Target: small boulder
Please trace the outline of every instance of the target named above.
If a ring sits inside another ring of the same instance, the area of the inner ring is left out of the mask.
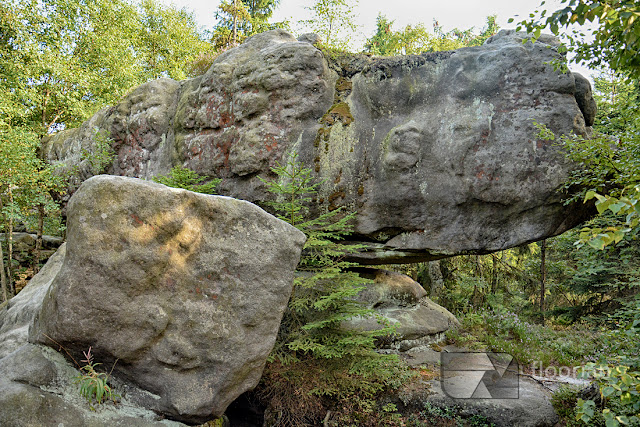
[[[368,307],[375,310],[375,316],[354,318],[343,323],[344,327],[357,330],[369,331],[381,329],[383,327],[377,318],[381,317],[391,326],[396,326],[396,331],[394,335],[384,340],[385,345],[403,351],[416,347],[439,341],[443,338],[443,333],[459,324],[454,315],[428,298],[427,293],[420,284],[403,274],[384,270],[372,269],[365,269],[358,271],[362,276],[375,281],[358,294],[358,299]]]
[[[309,43],[310,44],[315,45],[321,42],[322,41],[321,37],[318,34],[310,32],[312,33],[306,33],[299,36],[297,40],[301,42]]]
[[[222,415],[228,404],[242,393],[256,386],[275,341],[280,322],[292,289],[293,277],[305,239],[301,232],[250,203],[225,197],[198,194],[136,179],[111,176],[97,176],[84,182],[68,204],[68,237],[66,258],[48,293],[29,333],[30,342],[63,347],[78,361],[91,345],[96,360],[108,367],[116,362],[113,376],[131,385],[128,394],[132,400],[171,419],[187,422],[203,422]]]

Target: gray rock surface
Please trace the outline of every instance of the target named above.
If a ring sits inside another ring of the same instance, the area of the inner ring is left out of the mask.
[[[205,75],[179,83],[164,79],[142,85],[116,106],[100,111],[79,129],[59,132],[45,144],[43,153],[49,161],[68,165],[78,163],[81,148],[92,150],[95,128],[111,135],[118,155],[109,173],[146,178],[169,171],[171,165],[184,165],[202,174],[223,178],[218,190],[223,194],[258,203],[270,198],[260,178],[274,178],[269,168],[288,159],[294,151],[322,182],[315,206],[318,210],[342,207],[357,212],[355,238],[367,243],[369,249],[355,256],[353,260],[373,264],[422,261],[463,253],[489,253],[556,235],[576,225],[588,215],[589,205],[564,206],[558,191],[575,165],[569,163],[558,146],[536,138],[535,120],[559,135],[572,133],[588,137],[596,108],[587,81],[576,74],[555,72],[549,62],[562,58],[555,37],[542,35],[535,44],[523,44],[526,34],[505,30],[489,39],[483,46],[403,57],[383,58],[364,56],[325,58],[307,36],[299,41],[280,29],[254,36],[242,45],[219,56]],[[81,163],[80,180],[97,173]]]
[[[593,97],[591,86],[589,80],[583,76],[577,73],[573,73],[575,78],[576,89],[575,96],[579,107],[583,113],[586,126],[593,126],[597,110],[596,102]]]
[[[531,380],[521,377],[519,383],[519,389],[518,398],[512,399],[453,399],[445,394],[442,390],[440,381],[434,380],[422,380],[422,386],[413,388],[400,393],[399,400],[403,406],[420,410],[427,401],[432,406],[444,408],[455,408],[455,412],[465,417],[479,415],[487,419],[497,427],[550,427],[555,426],[559,419],[550,401],[550,394],[543,387]]]
[[[7,305],[0,310],[0,359],[15,351],[27,342],[29,327],[35,316],[40,309],[45,296],[53,280],[60,270],[66,254],[66,244],[63,244],[36,275],[30,280],[27,286],[14,297],[8,301]]]
[[[163,420],[153,412],[138,406],[122,396],[118,405],[108,403],[101,405],[91,405],[80,395],[74,379],[80,372],[67,362],[62,355],[47,346],[28,344],[28,328],[40,308],[53,280],[62,266],[65,255],[64,244],[41,270],[17,296],[11,299],[7,305],[0,309],[0,425],[9,427],[74,426],[82,427],[87,426],[103,427],[116,426],[180,426],[184,424]]]
[[[31,258],[37,242],[37,235],[32,233],[22,232],[15,232],[13,235],[13,259],[26,264]],[[58,248],[62,245],[63,241],[62,237],[43,235],[42,238],[42,246],[40,252],[40,261],[44,262],[55,253]],[[5,242],[8,238],[8,233],[0,233],[0,242]]]
[[[31,250],[36,244],[37,235],[33,233],[19,232],[13,232],[13,238],[14,250]],[[42,249],[56,249],[61,246],[63,242],[63,238],[55,236],[42,235],[43,243]],[[0,241],[5,242],[8,238],[6,233],[0,233]]]
[[[358,272],[364,277],[370,278],[375,281],[370,284],[356,298],[370,308],[374,310],[375,316],[364,318],[353,318],[343,322],[343,327],[356,330],[372,331],[380,329],[384,326],[378,321],[381,317],[388,325],[396,327],[394,335],[386,338],[382,344],[388,347],[403,351],[442,340],[444,332],[459,325],[458,320],[447,310],[429,299],[426,292],[419,284],[404,274],[384,270],[369,269]]]
[[[519,391],[517,399],[453,399],[445,395],[442,391],[440,382],[432,381],[430,391],[434,394],[429,397],[429,401],[436,404],[448,406],[452,405],[461,406],[463,415],[481,414],[496,424],[497,427],[550,427],[556,425],[559,419],[551,403],[549,394],[538,383],[522,377],[519,380]]]
[[[201,422],[222,415],[227,405],[243,392],[257,385],[267,357],[273,346],[282,316],[292,289],[293,275],[305,238],[301,232],[250,203],[220,196],[207,196],[135,179],[103,175],[86,180],[69,202],[66,257],[48,292],[29,332],[29,342],[64,348],[78,361],[91,345],[97,361],[109,367],[117,360],[113,376],[129,385],[125,392],[131,401],[178,421]]]
[[[309,43],[313,45],[320,43],[322,41],[320,36],[318,34],[314,33],[305,33],[298,37],[297,41]]]

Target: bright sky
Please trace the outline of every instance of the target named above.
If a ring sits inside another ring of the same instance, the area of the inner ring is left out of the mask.
[[[485,24],[486,16],[496,14],[501,28],[508,28],[507,20],[517,15],[525,17],[540,5],[541,0],[494,0],[488,1],[474,0],[360,0],[355,10],[358,24],[364,37],[370,37],[375,31],[375,24],[378,13],[382,13],[390,19],[395,21],[394,28],[399,29],[409,24],[423,23],[429,28],[436,18],[446,31],[456,28],[465,29],[473,27],[477,30],[481,29]],[[209,29],[216,23],[214,16],[220,0],[161,0],[167,4],[172,3],[181,8],[183,7],[194,12],[199,25]],[[287,19],[294,21],[310,18],[310,14],[306,8],[313,4],[315,0],[281,0],[273,18],[273,22]],[[555,10],[559,0],[546,1],[546,6]]]
[[[372,36],[375,32],[377,14],[381,13],[394,22],[394,29],[401,29],[410,24],[423,23],[430,30],[434,19],[447,31],[457,28],[464,30],[473,27],[477,33],[484,27],[487,15],[497,15],[500,28],[514,28],[515,24],[508,24],[508,19],[513,17],[518,21],[526,17],[538,8],[542,0],[383,0],[360,0],[355,10],[356,22],[359,27],[359,36],[352,45],[357,49],[361,49],[365,39]],[[220,0],[160,0],[167,4],[172,3],[178,7],[193,11],[198,24],[205,28],[212,28],[216,23],[214,15]],[[287,19],[293,22],[310,18],[310,13],[306,8],[313,4],[315,0],[281,0],[272,19],[272,23]],[[560,0],[547,0],[544,7],[550,10],[559,9]],[[591,72],[572,64],[570,68],[588,77]]]

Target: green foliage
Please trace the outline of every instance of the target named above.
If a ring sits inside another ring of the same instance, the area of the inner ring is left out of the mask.
[[[109,375],[103,372],[97,372],[96,368],[100,363],[94,363],[90,347],[88,351],[84,353],[85,359],[81,361],[86,364],[79,369],[83,372],[75,378],[75,383],[80,386],[79,393],[86,398],[89,403],[94,402],[101,404],[108,400],[116,401],[116,396],[113,392],[112,388],[108,385],[108,379]]]
[[[616,358],[610,363],[588,363],[583,367],[583,377],[591,377],[598,383],[601,395],[605,402],[605,408],[601,411],[607,427],[615,427],[621,424],[626,425],[640,423],[640,298],[632,304],[628,304],[626,308],[617,313],[617,327],[612,333],[617,341],[629,340],[630,348],[622,355]],[[588,424],[595,415],[595,403],[591,400],[578,399],[576,417]]]
[[[584,374],[593,377],[599,384],[602,398],[613,403],[612,407],[606,407],[602,411],[606,427],[613,427],[640,423],[640,371],[621,365],[614,366],[606,365],[597,365],[590,362],[583,369]],[[593,400],[578,399],[576,406],[576,419],[580,420],[589,425],[596,413],[596,406]]]
[[[402,30],[396,31],[392,29],[393,21],[389,21],[384,15],[379,14],[377,18],[377,30],[375,35],[368,39],[365,45],[365,50],[375,55],[385,56],[415,54],[439,51],[451,50],[467,46],[474,46],[482,44],[486,39],[497,32],[496,16],[487,16],[487,25],[479,35],[474,34],[473,29],[463,30],[455,29],[445,34],[440,26],[434,21],[433,33],[429,33],[424,24],[408,25]]]
[[[34,222],[32,218],[52,213],[59,217],[60,212],[57,203],[52,199],[52,194],[62,190],[62,180],[53,173],[53,168],[42,161],[37,157],[38,139],[34,132],[30,132],[20,127],[5,129],[0,129],[0,230],[8,233],[7,246],[7,252],[0,251],[0,254],[7,256],[6,275],[3,273],[3,285],[8,291],[10,297],[15,293],[14,281],[15,273],[11,241],[13,232],[17,223],[23,223]],[[3,271],[5,271],[4,259],[0,259]]]
[[[273,378],[267,386],[270,396],[281,394],[284,389],[292,387],[305,395],[310,395],[354,405],[348,417],[371,412],[375,407],[374,396],[388,388],[397,388],[410,376],[396,356],[379,354],[375,350],[376,338],[390,334],[392,329],[383,327],[373,332],[358,332],[343,327],[344,321],[357,316],[372,316],[372,312],[354,299],[367,281],[348,269],[354,265],[344,260],[346,254],[361,248],[357,246],[337,243],[350,233],[353,214],[344,214],[340,209],[324,213],[309,220],[308,203],[319,185],[312,182],[311,172],[299,162],[295,153],[285,165],[278,164],[272,170],[278,177],[277,181],[265,182],[269,190],[275,194],[276,200],[270,203],[281,219],[288,221],[306,234],[307,239],[294,283],[294,289],[267,372]],[[279,367],[286,366],[287,374],[279,373]],[[285,399],[281,399],[280,404],[288,407]]]
[[[617,73],[611,70],[605,70],[594,76],[594,96],[598,109],[594,129],[603,134],[609,135],[617,139],[631,140],[634,132],[638,131],[638,118],[640,114],[638,107],[640,92],[638,83],[629,81],[624,73]]]
[[[292,160],[283,166],[279,164],[271,170],[279,177],[277,181],[263,181],[267,187],[267,190],[276,196],[276,200],[267,203],[276,211],[276,215],[281,219],[296,227],[305,220],[308,215],[308,205],[312,199],[311,195],[317,191],[318,183],[312,184],[311,170],[307,168],[301,163],[297,161],[297,153],[292,155]]]
[[[96,129],[93,136],[94,143],[91,151],[84,149],[81,152],[81,161],[87,161],[90,166],[90,173],[93,175],[104,173],[105,169],[112,165],[116,154],[113,148],[112,149],[114,140],[106,135],[107,134]]]
[[[246,39],[251,34],[241,30],[241,27],[250,27],[251,16],[244,2],[240,0],[222,0],[215,15],[219,23],[214,32],[211,39],[217,49],[225,49],[236,46]]]
[[[335,50],[345,51],[349,49],[349,39],[357,30],[353,11],[357,5],[359,0],[315,0],[314,4],[307,8],[312,14],[312,18],[301,23],[320,36],[324,47]]]
[[[535,369],[557,366],[575,367],[594,361],[600,357],[611,358],[617,355],[628,354],[631,346],[620,343],[606,333],[594,331],[583,325],[575,325],[571,328],[561,327],[547,327],[522,320],[515,312],[505,310],[497,312],[490,310],[480,310],[460,317],[462,328],[447,332],[447,339],[455,343],[476,350],[485,350],[510,353],[522,364],[534,364]]]
[[[616,142],[608,135],[599,135],[589,140],[574,135],[570,136],[563,135],[559,138],[561,146],[566,147],[568,158],[583,166],[574,171],[565,186],[566,191],[578,187],[579,191],[569,198],[568,203],[583,198],[585,203],[596,198],[595,205],[599,214],[610,213],[612,221],[605,227],[587,227],[583,228],[578,245],[588,244],[597,249],[604,249],[606,246],[621,242],[625,235],[635,229],[639,223],[638,215],[640,208],[638,203],[640,188],[640,135],[636,132],[624,132]],[[557,138],[546,127],[536,124],[540,130],[538,137],[549,140]]]
[[[559,35],[562,31],[569,43],[569,50],[575,52],[575,61],[585,63],[593,69],[605,65],[614,70],[629,72],[631,76],[637,78],[640,74],[640,4],[634,0],[560,0],[562,8],[548,14],[547,10],[536,11],[530,14],[529,19],[519,23],[517,29],[523,28],[539,37],[542,29],[549,28],[555,35]],[[584,25],[587,21],[591,23],[589,31]],[[572,27],[573,24],[580,24],[577,28]]]
[[[506,307],[519,311],[531,306],[530,298],[534,295],[538,285],[538,273],[532,264],[532,260],[537,259],[540,252],[537,244],[532,244],[484,256],[460,256],[439,261],[445,286],[437,301],[454,313],[464,314],[486,306],[496,310]],[[421,283],[425,282],[424,273],[419,272],[417,276]]]
[[[553,406],[561,421],[561,425],[569,427],[580,427],[585,425],[580,415],[576,415],[576,408],[581,390],[581,387],[566,385],[561,387],[552,394],[551,401]],[[595,411],[595,403],[591,408],[592,413],[589,421],[589,425],[595,427],[604,427],[604,418]]]
[[[613,72],[608,79],[600,78],[596,86],[602,106],[595,128],[600,131],[593,140],[587,140],[571,136],[561,136],[560,141],[567,149],[569,158],[582,166],[566,185],[566,189],[579,188],[569,202],[584,199],[585,204],[594,200],[599,216],[580,230],[576,246],[581,251],[575,259],[577,268],[567,287],[576,296],[586,290],[601,301],[597,304],[586,302],[592,306],[613,305],[617,310],[608,314],[608,329],[600,337],[609,350],[598,362],[587,363],[583,369],[585,376],[590,376],[597,382],[603,403],[600,408],[593,399],[576,399],[575,420],[590,425],[603,424],[608,427],[640,423],[640,302],[629,302],[629,298],[638,294],[637,235],[639,231],[640,195],[640,118],[636,104],[638,93],[637,85],[624,82]],[[632,20],[624,23],[618,19],[633,17],[617,12],[632,5],[625,2],[611,3],[595,2],[590,6],[581,5],[579,13],[588,14],[587,19],[607,17],[608,23],[601,22],[595,41],[589,45],[582,43],[578,45],[580,49],[602,49],[602,39],[625,27],[617,39],[608,41],[608,49],[630,41],[624,39],[634,32]],[[613,69],[621,69],[629,76],[637,76],[640,69],[628,62],[627,52],[606,51],[605,55]],[[580,19],[580,15],[566,7],[564,21]],[[600,58],[591,62],[599,64]]]
[[[347,254],[361,249],[360,245],[346,245],[337,242],[351,233],[353,213],[344,215],[341,210],[327,212],[308,220],[308,204],[318,185],[312,183],[311,171],[297,160],[297,153],[285,164],[272,168],[279,181],[265,182],[269,191],[276,195],[276,200],[270,203],[281,219],[289,222],[305,233],[307,239],[294,284],[294,292],[289,305],[290,315],[287,324],[287,333],[284,342],[287,349],[295,353],[312,355],[317,358],[329,359],[350,356],[372,356],[376,338],[390,332],[387,328],[371,333],[355,332],[342,327],[342,322],[356,316],[371,316],[373,312],[354,299],[368,281],[348,269],[356,265],[344,260]],[[354,370],[359,365],[354,361]]]
[[[580,247],[574,245],[582,232],[578,228],[548,241],[547,250],[547,316],[552,317],[558,322],[569,324],[583,320],[599,325],[608,324],[606,314],[615,311],[638,291],[640,283],[640,249],[639,242],[629,235],[619,244],[601,251],[587,245]],[[590,222],[591,227],[604,227],[609,219],[597,218]],[[525,267],[530,271],[537,271],[540,263],[533,258]]]
[[[154,0],[135,2],[127,0],[17,0],[0,4],[0,67],[3,71],[0,81],[0,126],[23,127],[40,137],[58,130],[77,126],[103,106],[114,103],[134,86],[156,77],[186,78],[186,66],[202,52],[209,49],[208,43],[202,41],[193,17],[183,10],[162,6]]]
[[[425,427],[437,425],[453,425],[454,422],[456,426],[485,427],[493,427],[495,425],[482,415],[474,415],[468,416],[459,406],[451,406],[437,405],[430,402],[424,402],[423,409],[416,414],[411,414],[406,423],[400,425],[406,425],[414,427]]]
[[[189,77],[188,70],[191,63],[202,54],[212,52],[212,46],[204,40],[204,35],[200,33],[196,21],[192,14],[185,9],[178,9],[173,6],[167,6],[157,0],[141,0],[137,9],[136,20],[132,40],[136,49],[135,67],[141,67],[142,82],[146,80],[164,77],[180,80]]]
[[[580,245],[587,243],[593,248],[601,250],[612,244],[616,244],[622,241],[626,233],[632,232],[636,228],[640,222],[638,215],[640,212],[640,184],[630,188],[625,188],[629,193],[623,193],[620,197],[616,197],[609,195],[601,195],[592,190],[588,191],[585,197],[585,203],[593,198],[597,199],[595,204],[599,214],[603,214],[608,211],[614,215],[624,217],[624,226],[620,227],[615,225],[611,225],[605,228],[595,227],[587,227],[583,229],[580,235],[580,239],[577,243]]]
[[[179,188],[203,194],[215,194],[215,188],[221,181],[221,179],[213,179],[209,177],[200,175],[190,169],[177,165],[166,175],[161,175],[153,178],[154,181],[174,188]]]
[[[217,50],[225,50],[241,43],[247,38],[253,35],[276,28],[288,28],[288,22],[268,23],[281,0],[222,0],[215,15],[218,23],[211,33],[211,41]]]

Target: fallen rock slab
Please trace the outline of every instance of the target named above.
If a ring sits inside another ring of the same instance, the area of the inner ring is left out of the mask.
[[[280,322],[292,289],[293,277],[305,239],[301,232],[250,203],[225,197],[202,195],[136,179],[111,176],[98,176],[85,181],[69,202],[66,257],[48,292],[29,332],[29,342],[64,348],[77,361],[91,346],[96,362],[115,367],[112,377],[132,386],[127,392],[132,401],[172,419],[187,422],[203,422],[222,415],[227,405],[243,392],[257,386],[267,357],[274,344]]]
[[[519,381],[518,398],[488,398],[454,399],[443,392],[440,381],[434,380],[421,380],[422,386],[401,392],[398,397],[401,411],[424,410],[425,406],[441,408],[450,408],[465,418],[480,416],[492,423],[497,427],[551,427],[557,425],[559,418],[551,404],[550,393],[534,381],[521,377]]]

